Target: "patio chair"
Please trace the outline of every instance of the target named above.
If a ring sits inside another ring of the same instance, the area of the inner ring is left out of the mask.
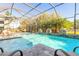
[[[50,34],[51,32],[52,34],[52,31],[49,27],[46,31],[46,33]]]

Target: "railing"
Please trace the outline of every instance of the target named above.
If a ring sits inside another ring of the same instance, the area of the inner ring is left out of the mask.
[[[0,48],[2,54],[3,52],[4,54],[4,52],[3,48]]]
[[[9,55],[12,56],[16,53],[19,52],[21,57],[22,55],[23,57],[23,52],[21,50],[17,50],[15,51]]]
[[[55,49],[54,56],[59,56],[57,53],[59,50],[65,54],[65,56],[70,56],[68,53],[61,49],[57,49],[56,51]]]
[[[78,46],[73,49],[73,53],[74,51],[75,53],[77,48],[78,50],[79,46]]]

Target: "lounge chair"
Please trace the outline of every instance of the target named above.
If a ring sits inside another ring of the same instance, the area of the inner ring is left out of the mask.
[[[46,33],[50,34],[51,32],[52,34],[52,31],[49,27],[46,31]]]

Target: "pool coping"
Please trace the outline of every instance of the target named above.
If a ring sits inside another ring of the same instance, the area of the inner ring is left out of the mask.
[[[76,35],[66,34],[54,33],[37,33],[39,32],[35,33],[36,34],[41,34],[50,35],[63,37],[75,39],[79,39],[79,35]]]
[[[11,37],[7,38],[4,38],[0,39],[0,41],[9,40],[17,38],[23,38],[21,37]]]

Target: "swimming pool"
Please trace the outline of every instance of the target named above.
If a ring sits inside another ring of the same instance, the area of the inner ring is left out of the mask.
[[[62,49],[68,52],[72,52],[74,48],[74,47],[79,46],[79,40],[77,39],[68,38],[57,36],[48,35],[38,34],[32,34],[28,35],[25,35],[22,37],[32,42],[34,46],[35,45],[40,43],[45,45],[49,47],[51,47],[57,49]],[[79,55],[79,48],[76,53]]]
[[[62,49],[68,52],[74,51],[73,50],[73,48],[77,46],[79,46],[79,40],[77,39],[68,38],[56,36],[50,35],[39,34],[29,33],[24,34],[26,35],[22,35],[22,38],[16,38],[9,40],[0,41],[0,47],[1,47],[6,51],[13,51],[18,49],[21,50],[29,48],[31,48],[31,47],[40,43],[41,44],[43,44],[49,47],[56,49]],[[79,56],[79,52],[77,49],[77,53]]]
[[[30,48],[33,46],[32,42],[29,41],[23,38],[19,37],[20,38],[15,38],[7,40],[0,41],[0,47],[3,48],[4,51],[7,52],[12,52],[16,50],[21,50],[25,49]]]

